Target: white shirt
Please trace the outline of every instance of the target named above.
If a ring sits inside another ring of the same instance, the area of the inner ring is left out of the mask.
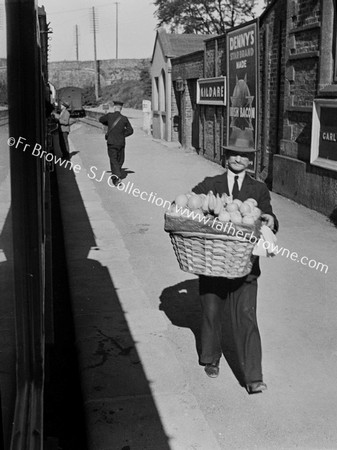
[[[232,192],[234,184],[235,178],[233,177],[237,176],[239,177],[237,181],[238,181],[238,186],[240,191],[242,186],[242,185],[245,175],[245,171],[236,174],[229,169],[227,171],[227,177],[228,187],[230,195],[232,195]]]

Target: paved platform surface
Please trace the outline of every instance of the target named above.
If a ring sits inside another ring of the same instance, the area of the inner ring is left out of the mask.
[[[197,350],[200,314],[197,277],[180,271],[168,236],[163,230],[163,208],[147,200],[150,196],[170,201],[179,193],[186,192],[204,177],[221,173],[222,167],[194,153],[185,153],[183,149],[156,141],[142,131],[142,117],[139,111],[125,110],[136,131],[127,141],[124,183],[139,189],[145,200],[108,185],[109,165],[103,131],[85,124],[74,124],[70,135],[73,164],[77,164],[77,172],[57,167],[65,232],[68,269],[90,448],[102,450],[126,450],[307,449],[337,449],[337,342],[336,261],[337,239],[336,228],[323,216],[272,193],[272,204],[280,222],[278,244],[286,250],[275,258],[261,261],[262,275],[259,281],[258,316],[262,340],[264,377],[269,389],[262,394],[249,396],[239,383],[223,358],[218,379],[209,379],[198,364]],[[312,268],[290,259],[289,252],[296,252],[313,266],[321,263],[328,266],[328,271]]]

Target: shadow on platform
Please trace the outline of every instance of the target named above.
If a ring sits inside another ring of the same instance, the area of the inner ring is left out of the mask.
[[[13,260],[12,237],[12,218],[11,209],[10,207],[3,223],[0,218],[0,228],[1,232],[0,239],[0,280],[1,292],[0,315],[0,328],[1,332],[0,337],[0,423],[1,427],[0,434],[0,449],[4,439],[4,448],[9,448],[15,406],[16,390],[16,355],[15,324],[14,307],[15,303],[14,290],[14,271]]]
[[[67,264],[79,367],[86,422],[89,449],[97,448],[126,449],[140,450],[154,448],[164,450],[169,450],[169,439],[164,430],[159,413],[152,395],[150,383],[145,373],[115,287],[107,267],[95,259],[95,253],[105,249],[99,247],[92,228],[73,171],[58,167],[57,175],[64,232]]]
[[[182,282],[164,289],[160,297],[160,310],[164,311],[169,320],[177,327],[188,328],[193,332],[195,339],[196,351],[199,359],[201,351],[201,325],[202,313],[199,298],[199,280],[195,279]],[[245,386],[244,378],[234,350],[235,346],[232,335],[230,322],[226,320],[223,325],[223,344],[222,342],[223,355],[234,375],[241,385]],[[225,318],[230,316],[226,313],[228,306],[228,301],[225,304]]]

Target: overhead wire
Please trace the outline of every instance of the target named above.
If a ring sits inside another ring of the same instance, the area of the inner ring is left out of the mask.
[[[59,14],[67,14],[71,12],[76,12],[86,10],[90,10],[92,7],[89,6],[85,8],[79,8],[71,10],[64,10],[60,11],[48,12],[48,15]],[[100,5],[96,5],[93,7],[98,8],[109,6],[114,6],[114,5],[110,3],[108,4]]]

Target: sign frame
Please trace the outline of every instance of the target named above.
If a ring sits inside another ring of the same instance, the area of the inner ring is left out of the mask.
[[[335,108],[337,113],[337,99],[328,99],[320,98],[318,99],[314,99],[313,103],[312,120],[311,144],[310,153],[310,164],[330,170],[337,171],[337,160],[328,160],[330,159],[320,157],[321,139],[320,139],[322,128],[322,124],[321,117],[323,108]],[[336,130],[335,136],[336,142],[336,152],[337,150],[337,125]]]
[[[256,153],[258,149],[259,119],[259,32],[258,18],[251,21],[229,30],[226,35],[227,80],[227,96],[228,100],[227,113],[227,134],[226,145],[224,149],[236,151],[244,150],[254,152],[254,158],[253,167],[248,170],[256,174],[257,168],[257,162]]]
[[[227,77],[225,76],[218,76],[220,77],[206,78],[199,78],[197,81],[197,104],[202,105],[211,105],[226,106],[227,94],[227,88],[226,83]],[[212,84],[220,84],[220,86],[223,82],[223,99],[221,100],[210,100],[203,98],[202,97],[201,93],[201,89],[204,84],[204,86],[211,85],[209,86],[210,88]]]

